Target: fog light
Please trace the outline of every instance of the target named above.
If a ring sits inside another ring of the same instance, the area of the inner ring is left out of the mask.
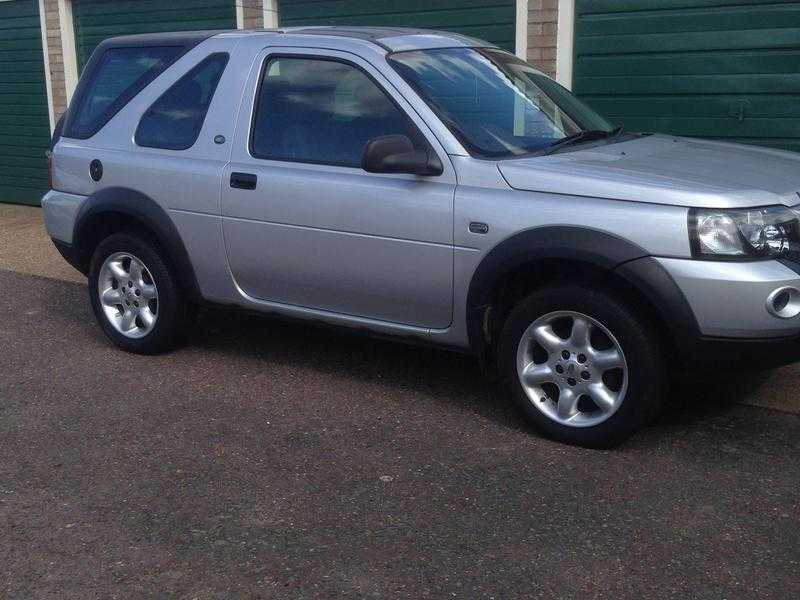
[[[800,315],[800,290],[792,287],[783,287],[775,290],[771,293],[767,299],[766,307],[769,313],[779,318],[786,319],[790,319]]]

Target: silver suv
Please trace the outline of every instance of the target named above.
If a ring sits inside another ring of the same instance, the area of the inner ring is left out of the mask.
[[[460,35],[420,30],[321,27],[274,30],[140,35],[105,40],[94,52],[54,138],[51,163],[52,190],[42,199],[47,230],[65,259],[88,276],[90,302],[104,332],[120,349],[143,353],[163,352],[178,343],[199,304],[214,303],[357,328],[474,353],[488,372],[495,373],[530,422],[550,438],[599,448],[620,442],[655,416],[665,397],[672,373],[688,370],[791,362],[800,345],[800,230],[798,220],[800,156],[777,150],[632,132],[614,126],[558,84],[508,52]]]

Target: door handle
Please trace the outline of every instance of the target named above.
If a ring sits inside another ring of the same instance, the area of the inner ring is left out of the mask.
[[[253,174],[237,172],[232,172],[230,176],[230,187],[247,190],[252,190],[256,189],[257,183],[257,176]]]

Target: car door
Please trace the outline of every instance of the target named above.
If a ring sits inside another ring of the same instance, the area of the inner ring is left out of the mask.
[[[446,328],[452,321],[453,273],[453,206],[455,176],[447,155],[425,125],[378,71],[367,62],[349,53],[315,49],[274,48],[263,51],[244,97],[254,98],[253,106],[241,111],[232,157],[223,177],[222,210],[224,234],[231,272],[239,288],[252,299],[426,328]],[[406,134],[418,144],[430,144],[446,168],[441,176],[366,173],[359,165],[365,142],[380,135]]]

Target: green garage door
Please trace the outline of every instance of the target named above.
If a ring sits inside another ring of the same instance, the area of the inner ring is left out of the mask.
[[[412,27],[448,30],[483,39],[514,52],[515,28],[515,0],[279,0],[279,12],[280,26],[318,25]]]
[[[576,0],[574,90],[598,110],[631,130],[665,132],[682,135],[715,138],[782,148],[800,151],[800,3],[772,0],[768,3],[743,0]]]
[[[217,29],[236,29],[235,0],[129,0],[125,1],[113,0],[74,0],[73,9],[76,48],[79,70],[84,66],[95,47],[106,38],[121,35],[158,32]]]
[[[0,202],[38,204],[48,185],[47,166],[45,155],[50,139],[49,122],[41,34],[37,0],[14,0],[0,3]]]

